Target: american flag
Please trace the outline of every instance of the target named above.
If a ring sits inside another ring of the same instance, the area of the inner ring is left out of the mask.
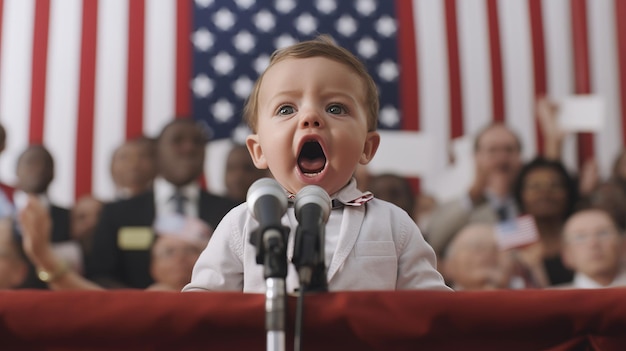
[[[310,2],[276,1],[272,7],[253,1],[235,1],[229,2],[195,1],[192,41],[194,46],[193,97],[193,117],[205,121],[215,138],[228,138],[241,121],[241,109],[257,77],[267,67],[271,53],[279,48],[304,40],[310,39],[321,33],[329,34],[340,44],[356,54],[365,63],[379,86],[382,110],[380,122],[382,127],[393,128],[400,127],[398,86],[399,76],[397,36],[397,26],[394,3],[390,1],[360,1],[356,2],[338,1],[314,1]]]
[[[495,229],[496,237],[499,247],[503,250],[507,250],[521,247],[529,245],[539,241],[539,235],[534,218],[530,215],[525,215],[514,219],[498,223]]]
[[[388,131],[381,142],[388,147],[374,158],[373,170],[397,170],[377,168],[376,160],[399,167],[409,165],[420,171],[401,170],[408,176],[420,178],[422,190],[436,193],[440,176],[450,170],[447,153],[451,141],[473,134],[491,120],[502,120],[519,133],[528,159],[543,148],[534,117],[534,96],[545,94],[557,99],[575,93],[599,93],[606,101],[607,123],[600,133],[569,137],[564,156],[568,167],[576,169],[579,155],[597,157],[604,176],[626,137],[626,47],[626,23],[617,19],[626,18],[626,3],[619,0],[352,0],[315,0],[311,1],[281,0],[0,0],[0,121],[8,129],[8,146],[0,158],[0,181],[14,183],[16,157],[30,142],[42,142],[50,149],[58,165],[50,193],[52,200],[68,206],[80,194],[92,192],[103,199],[111,198],[113,188],[109,175],[110,152],[124,140],[142,133],[154,137],[166,121],[177,116],[191,116],[203,122],[215,139],[208,147],[206,172],[209,189],[219,194],[223,189],[223,164],[230,137],[246,132],[239,128],[244,98],[274,49],[324,32],[363,59],[380,88],[382,105],[379,126]],[[396,130],[418,132],[423,144],[409,144]]]

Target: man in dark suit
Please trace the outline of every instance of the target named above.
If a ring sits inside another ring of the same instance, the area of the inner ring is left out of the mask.
[[[52,226],[51,241],[54,243],[69,242],[70,238],[70,213],[68,209],[52,204],[47,195],[48,188],[54,177],[54,161],[52,156],[44,146],[40,145],[31,145],[19,156],[16,169],[17,181],[16,189],[13,195],[13,200],[18,211],[26,206],[27,198],[28,194],[36,195],[44,205],[48,207],[52,221]],[[44,288],[47,286],[37,278],[34,269],[31,264],[30,274],[24,286],[28,288]],[[19,236],[19,227],[17,227],[18,234]]]
[[[152,227],[156,218],[177,213],[201,218],[214,229],[222,218],[236,203],[221,197],[213,195],[201,189],[197,181],[203,170],[207,138],[203,130],[191,119],[175,119],[163,128],[157,140],[157,168],[158,174],[152,190],[129,199],[118,201],[104,206],[95,234],[92,261],[87,270],[87,277],[106,287],[147,288],[153,281],[150,272],[150,250],[155,237]]]

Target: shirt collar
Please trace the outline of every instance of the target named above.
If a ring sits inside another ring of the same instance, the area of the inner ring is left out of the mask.
[[[362,192],[357,188],[356,179],[352,178],[350,182],[343,188],[338,192],[330,197],[333,199],[338,201],[343,204],[347,206],[360,206],[374,198],[374,196],[370,191]]]
[[[200,188],[197,182],[192,182],[181,187],[177,187],[163,178],[161,177],[157,177],[154,182],[154,186],[155,198],[158,203],[163,204],[167,203],[178,190],[185,198],[193,203],[195,203],[199,196]]]
[[[360,206],[369,201],[374,197],[372,193],[368,191],[362,192],[357,188],[356,181],[353,177],[350,182],[335,194],[331,195],[332,203],[332,208],[338,208],[344,206]],[[289,201],[294,201],[296,196],[295,194],[290,193],[286,191],[287,196]]]
[[[574,278],[573,285],[574,287],[584,289],[592,289],[613,287],[620,286],[626,286],[626,271],[622,268],[614,279],[609,285],[605,286],[599,284],[594,280],[586,275],[582,273],[576,273]]]

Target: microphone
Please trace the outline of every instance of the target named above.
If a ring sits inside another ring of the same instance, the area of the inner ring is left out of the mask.
[[[266,280],[265,324],[267,333],[267,345],[269,350],[274,346],[278,349],[284,349],[286,316],[286,293],[287,259],[286,250],[289,228],[281,225],[281,219],[287,209],[287,196],[276,180],[269,178],[262,178],[253,183],[248,190],[246,199],[248,208],[253,217],[259,222],[259,227],[250,234],[250,243],[254,245],[256,250],[256,264],[263,264],[263,273]]]
[[[264,260],[266,247],[282,248],[286,246],[286,241],[284,237],[285,228],[281,223],[281,218],[285,214],[287,207],[287,198],[284,191],[275,179],[267,178],[261,178],[252,184],[249,188],[247,194],[247,202],[248,208],[253,217],[259,222],[259,228],[253,232],[250,238],[250,242],[257,248],[257,254],[256,259],[258,264],[268,263]]]
[[[287,199],[285,193],[276,180],[269,178],[261,178],[253,183],[249,188],[247,194],[247,200],[248,208],[254,218],[260,223],[261,227],[270,227],[281,226],[281,219],[287,208]]]
[[[324,189],[316,185],[308,185],[301,189],[296,195],[294,207],[295,207],[295,216],[299,223],[296,232],[294,250],[292,261],[296,267],[299,274],[301,287],[308,287],[308,290],[313,290],[326,291],[327,287],[324,258],[325,226],[329,218],[331,207],[331,199]]]

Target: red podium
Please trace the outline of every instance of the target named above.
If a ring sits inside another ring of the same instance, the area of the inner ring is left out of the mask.
[[[325,293],[306,297],[302,350],[622,350],[626,350],[626,289],[604,289],[600,290],[541,290],[450,293],[426,291]],[[0,293],[0,350],[261,350],[265,348],[264,295],[236,293],[171,293],[122,290],[101,292],[69,292],[9,291]],[[292,349],[296,298],[289,297],[287,349]]]

